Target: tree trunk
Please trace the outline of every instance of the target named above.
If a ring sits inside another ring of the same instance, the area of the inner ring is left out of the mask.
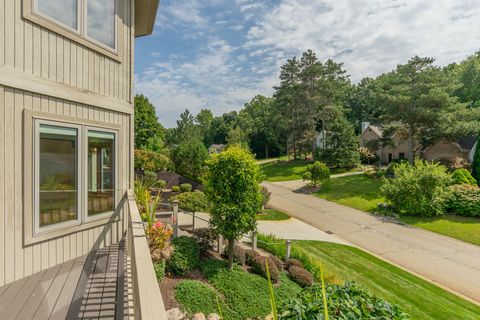
[[[233,269],[233,262],[234,264],[233,257],[233,250],[235,242],[235,240],[233,239],[228,239],[228,270],[232,271]]]
[[[266,142],[265,144],[265,158],[268,158],[269,156],[268,144]]]
[[[409,154],[409,163],[413,165],[414,163],[415,156],[414,155],[414,138],[413,129],[410,125],[409,130],[408,142]]]

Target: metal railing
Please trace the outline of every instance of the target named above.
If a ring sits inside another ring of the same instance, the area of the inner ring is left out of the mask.
[[[167,317],[162,297],[154,271],[153,265],[143,223],[132,191],[128,189],[127,193],[128,227],[127,235],[128,245],[128,255],[130,259],[132,268],[132,276],[134,311],[134,315],[135,319],[150,319],[167,320]]]

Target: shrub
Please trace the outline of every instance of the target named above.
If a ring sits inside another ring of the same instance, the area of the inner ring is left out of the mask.
[[[407,163],[399,163],[394,172],[396,176],[392,179],[387,179],[381,189],[382,193],[385,197],[393,206],[393,210],[397,213],[403,215],[412,215],[427,216],[440,215],[444,213],[446,203],[449,197],[448,185],[451,183],[451,175],[447,173],[447,168],[441,165],[420,160],[416,160],[414,165],[412,166]]]
[[[271,192],[269,192],[268,188],[264,186],[261,186],[260,188],[260,192],[262,196],[262,206],[264,206],[265,207],[268,203],[271,197]]]
[[[166,265],[165,260],[160,260],[162,261],[155,262],[154,265],[154,269],[157,280],[157,281],[161,282],[164,278],[165,274],[165,269]]]
[[[458,215],[477,217],[480,216],[480,188],[475,186],[465,185],[455,185],[450,187],[452,194],[447,204],[447,208],[448,212]]]
[[[157,177],[157,176],[156,172],[148,170],[146,170],[144,171],[144,175],[147,179],[148,178],[156,179]]]
[[[475,179],[467,169],[461,168],[460,169],[456,169],[453,173],[452,177],[453,183],[459,185],[463,184],[468,185],[477,186],[477,182]]]
[[[218,234],[213,229],[205,227],[206,228],[199,228],[192,230],[192,233],[194,237],[197,241],[201,254],[205,255],[208,251],[212,249],[215,241],[218,240]]]
[[[158,220],[153,223],[151,227],[147,228],[146,232],[148,239],[149,246],[151,251],[157,250],[163,250],[170,244],[170,240],[173,232],[166,224],[162,222]]]
[[[403,163],[408,163],[408,161],[404,160],[398,160],[391,162],[388,166],[385,172],[385,177],[390,178],[394,178],[395,176],[395,171],[398,166]]]
[[[134,150],[134,165],[135,169],[142,170],[157,172],[160,171],[168,171],[173,169],[173,163],[166,156],[159,153],[153,151],[143,150]]]
[[[477,139],[476,148],[474,154],[472,165],[472,175],[476,180],[479,185],[480,185],[480,132]]]
[[[393,305],[375,296],[370,295],[368,292],[361,289],[355,284],[350,281],[342,285],[326,285],[327,306],[331,319],[390,319],[403,320],[410,319],[409,315],[401,311],[397,305]],[[320,285],[317,284],[305,289],[295,299],[291,300],[279,311],[279,320],[314,319],[324,319],[324,307],[322,289]]]
[[[287,259],[285,263],[286,264],[286,268],[288,269],[292,266],[301,267],[299,268],[304,268],[304,267],[303,263],[299,260],[298,259],[290,258],[291,259]]]
[[[217,306],[217,297],[223,310],[222,300],[217,295],[214,289],[207,285],[199,281],[193,280],[184,280],[175,285],[175,298],[185,309],[188,313],[193,314],[200,312],[207,314],[214,313],[218,313]]]
[[[172,186],[172,192],[180,192],[180,187],[178,186]]]
[[[184,184],[180,184],[180,191],[183,192],[191,192],[192,190],[192,185],[188,183],[182,183]]]
[[[198,266],[199,262],[199,248],[197,243],[195,239],[186,236],[182,236],[177,238],[174,238],[172,242],[173,246],[173,253],[168,261],[167,266],[168,270],[177,275],[183,275]]]
[[[259,255],[254,257],[251,261],[251,265],[252,269],[253,272],[260,275],[266,279],[267,279],[266,266],[267,261],[269,262],[268,263],[270,278],[273,283],[277,283],[278,282],[280,273],[273,260],[268,257],[264,257],[264,256]]]
[[[275,263],[276,267],[280,270],[284,270],[285,266],[285,264],[282,260],[275,256],[271,256],[270,259]]]
[[[288,268],[289,277],[297,283],[302,286],[305,287],[311,286],[313,283],[313,278],[312,274],[303,268],[293,265]]]
[[[157,179],[156,186],[156,187],[161,189],[165,188],[167,184],[165,180],[159,179],[158,181]]]
[[[306,171],[303,176],[303,180],[310,180],[313,185],[316,185],[321,182],[329,179],[330,177],[330,170],[324,163],[317,161],[312,164],[311,164],[306,167]]]
[[[171,204],[175,200],[177,200],[179,204],[179,208],[188,212],[193,212],[191,213],[200,212],[204,212],[209,210],[210,206],[208,200],[203,192],[199,191],[193,192],[184,192],[178,195],[170,197],[169,201]]]
[[[203,143],[195,138],[191,138],[182,141],[177,147],[173,149],[171,153],[171,157],[175,165],[176,172],[182,175],[194,180],[198,180],[203,174],[205,169],[204,167],[205,161],[209,158],[209,154],[207,149]]]
[[[246,258],[245,260],[247,265],[252,266],[254,262],[253,261],[259,257],[261,257],[261,256],[258,252],[251,249],[247,249],[246,251],[245,249]]]
[[[377,159],[377,158],[376,154],[366,147],[361,147],[359,148],[360,162],[362,164],[366,164],[368,165],[374,163]]]
[[[238,245],[234,245],[233,250],[233,254],[234,262],[236,262],[242,265],[245,265],[246,261],[246,253],[244,249],[240,246]],[[228,258],[228,247],[226,247],[222,255],[224,258]]]

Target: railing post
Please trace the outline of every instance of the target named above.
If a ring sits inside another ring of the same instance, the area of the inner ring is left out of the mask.
[[[286,259],[289,259],[291,254],[291,240],[287,240],[286,243]]]
[[[252,231],[251,240],[252,250],[257,250],[257,233],[256,231]]]
[[[173,203],[173,236],[174,238],[178,237],[178,200],[174,200]]]
[[[218,249],[217,247],[218,253],[220,253],[221,254],[223,250],[223,237],[224,236],[220,235],[218,237]]]
[[[192,212],[192,230],[196,229],[195,228],[195,212]]]

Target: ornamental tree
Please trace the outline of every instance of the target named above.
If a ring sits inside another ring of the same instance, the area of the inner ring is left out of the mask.
[[[324,163],[317,161],[307,166],[306,171],[303,176],[304,180],[310,180],[311,182],[314,186],[318,185],[321,181],[329,180],[330,176],[330,170]]]
[[[251,153],[237,146],[232,146],[222,153],[214,155],[207,163],[206,192],[207,197],[212,204],[210,223],[211,227],[228,240],[228,266],[229,270],[233,270],[233,249],[235,241],[243,235],[256,229],[256,214],[261,209],[262,197],[259,191],[260,169]]]
[[[209,207],[209,203],[204,193],[200,191],[195,191],[193,192],[185,192],[178,195],[170,198],[170,201],[177,200],[179,204],[179,208],[193,214],[203,211],[208,211]]]

